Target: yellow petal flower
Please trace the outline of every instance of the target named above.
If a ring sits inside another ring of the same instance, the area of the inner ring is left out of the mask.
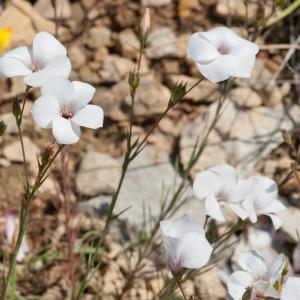
[[[10,28],[1,28],[0,31],[0,53],[2,53],[6,50],[10,43],[12,33],[12,29]]]

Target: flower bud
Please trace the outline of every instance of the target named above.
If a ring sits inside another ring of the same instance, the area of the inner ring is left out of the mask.
[[[14,116],[15,116],[16,120],[18,125],[20,125],[21,121],[21,107],[19,102],[17,98],[16,97],[13,101],[12,111]]]
[[[283,129],[281,131],[284,142],[288,144],[290,146],[294,145],[293,144],[293,141],[291,136],[288,132],[287,130]]]
[[[139,85],[140,80],[139,75],[139,73],[138,72],[134,70],[135,71],[130,71],[129,75],[128,82],[131,88],[135,90]]]
[[[4,121],[0,121],[0,136],[1,136],[5,133],[7,126],[7,125]]]
[[[41,166],[45,166],[49,161],[49,160],[51,157],[53,153],[54,147],[54,146],[55,145],[51,144],[49,145],[48,145],[46,149],[43,152],[40,157],[41,165]]]
[[[186,89],[187,83],[179,82],[181,83],[176,83],[176,84],[173,88],[171,92],[171,98],[169,102],[169,106],[173,106],[178,102],[184,97],[186,93]]]
[[[150,29],[150,13],[149,8],[146,8],[141,20],[140,25],[140,33],[141,37],[147,37],[148,34]]]

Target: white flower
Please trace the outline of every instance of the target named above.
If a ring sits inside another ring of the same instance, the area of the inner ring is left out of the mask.
[[[256,297],[260,296],[276,298],[279,298],[279,291],[275,289],[274,285],[276,281],[280,280],[282,275],[282,271],[284,267],[286,259],[284,255],[280,254],[277,258],[272,261],[270,265],[267,265],[264,260],[257,252],[254,251],[242,252],[240,256],[238,262],[243,271],[237,271],[232,274],[229,278],[228,283],[228,291],[231,297],[235,300],[241,300],[246,292],[250,291],[251,295],[251,299],[257,299]]]
[[[259,49],[257,45],[242,38],[231,30],[225,27],[217,27],[204,32],[198,32],[193,34],[188,41],[187,53],[188,57],[196,61],[197,67],[204,77],[213,82],[219,82],[227,79],[230,77],[238,77],[249,78],[255,63],[255,57]]]
[[[16,232],[17,228],[17,220],[14,214],[8,212],[8,213],[5,214],[5,222],[6,236],[8,243],[14,247],[15,247],[16,240],[18,232]],[[16,262],[21,262],[25,258],[29,251],[29,247],[27,242],[26,235],[24,235],[21,244],[19,251],[16,257]]]
[[[226,216],[224,206],[229,206],[240,218],[245,219],[247,216],[246,212],[240,207],[239,201],[241,197],[236,193],[240,191],[238,188],[239,181],[235,169],[231,166],[226,164],[215,166],[210,168],[197,174],[193,184],[193,189],[195,194],[201,201],[205,201],[205,206],[206,214],[219,221],[226,221]]]
[[[200,268],[207,264],[212,252],[212,248],[206,239],[204,231],[200,223],[188,216],[184,216],[174,221],[170,220],[164,220],[160,222],[160,228],[163,242],[168,258],[168,263],[170,268],[173,273],[178,274],[185,268]]]
[[[270,217],[273,223],[275,229],[278,229],[282,223],[279,217],[274,214],[287,208],[277,199],[278,192],[278,188],[276,182],[266,177],[262,176],[255,176],[245,180],[241,180],[239,186],[239,196],[243,198],[242,206],[247,213],[251,222],[256,224],[258,215],[266,215]]]
[[[299,300],[300,298],[300,278],[292,277],[291,277],[287,279],[287,280],[284,284],[281,293],[281,300]]]
[[[28,85],[34,87],[40,87],[49,77],[60,75],[65,77],[69,76],[71,69],[71,63],[67,56],[67,49],[53,36],[46,32],[40,32],[35,37],[33,41],[32,47],[22,46],[10,51],[1,57],[0,62],[0,74],[5,77],[24,76],[24,82]]]
[[[77,81],[70,81],[63,77],[59,76],[57,77],[52,77],[43,84],[41,88],[41,96],[34,103],[32,109],[32,115],[35,122],[42,128],[52,128],[52,132],[58,144],[70,144],[75,143],[79,140],[80,134],[80,126],[96,129],[103,126],[103,111],[99,106],[87,104],[92,100],[96,89],[89,84]]]

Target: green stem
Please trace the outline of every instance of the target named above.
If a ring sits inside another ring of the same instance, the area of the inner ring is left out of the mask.
[[[290,4],[286,9],[282,11],[279,15],[275,16],[269,20],[269,21],[266,25],[266,27],[269,27],[277,23],[289,15],[294,11],[300,6],[300,0],[296,0],[291,4]]]
[[[9,269],[6,278],[3,278],[3,287],[1,295],[1,299],[3,300],[6,298],[7,290],[11,276],[15,266],[16,262],[16,258],[21,246],[22,241],[26,230],[28,215],[29,210],[31,202],[40,186],[44,182],[46,173],[52,164],[54,160],[60,152],[63,147],[62,144],[54,155],[49,161],[45,168],[40,169],[33,186],[31,192],[28,188],[26,191],[25,199],[24,199],[20,215],[20,222],[19,231],[15,247],[14,247],[10,261]]]
[[[174,279],[179,288],[184,299],[185,300],[187,300],[187,298],[182,287],[181,281],[179,277],[178,279],[178,276],[175,276],[177,275],[172,273]]]
[[[181,194],[185,187],[186,182],[189,174],[192,168],[195,164],[199,158],[204,149],[210,134],[219,119],[221,112],[221,108],[223,107],[230,85],[233,81],[227,81],[224,86],[222,95],[219,99],[218,106],[215,116],[206,133],[204,138],[201,143],[197,151],[191,155],[190,161],[184,173],[184,175],[180,184],[176,191],[174,193],[171,200],[166,208],[161,212],[159,217],[152,230],[143,251],[140,252],[138,260],[131,272],[127,278],[126,283],[123,288],[117,299],[121,300],[126,291],[129,289],[141,264],[143,260],[147,255],[153,241],[159,229],[159,221],[167,217],[170,212],[178,200]],[[195,87],[204,79],[200,78],[185,94],[185,95],[191,91]],[[159,125],[159,121],[163,118],[159,118],[159,119],[155,124]],[[168,107],[165,112],[162,115],[166,114],[168,110]],[[152,127],[151,133],[155,128]],[[143,144],[144,140],[140,143]]]

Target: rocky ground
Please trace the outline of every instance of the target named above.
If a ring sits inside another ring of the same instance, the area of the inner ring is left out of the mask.
[[[137,24],[145,6],[149,6],[151,13],[151,29],[147,49],[143,56],[141,70],[141,85],[137,94],[136,102],[134,134],[144,135],[157,117],[166,107],[171,87],[178,81],[187,81],[190,86],[198,80],[199,74],[194,64],[186,58],[186,41],[192,32],[205,30],[220,24],[227,24],[239,28],[247,22],[254,22],[260,10],[259,1],[251,1],[247,20],[243,0],[175,0],[101,0],[60,0],[61,21],[58,38],[66,45],[73,66],[72,79],[85,81],[94,85],[97,90],[93,103],[101,106],[105,113],[104,128],[94,131],[85,129],[78,144],[68,147],[69,154],[70,197],[74,207],[71,218],[76,227],[77,242],[84,233],[94,229],[101,231],[103,227],[103,214],[116,188],[121,170],[121,162],[125,147],[125,139],[130,101],[127,78],[137,59],[138,39],[136,33]],[[290,170],[292,161],[287,147],[283,145],[280,129],[285,129],[296,133],[300,117],[299,96],[296,84],[298,67],[295,54],[291,61],[293,70],[284,67],[287,49],[281,50],[266,47],[260,51],[251,80],[236,80],[228,96],[224,114],[211,134],[207,147],[192,172],[192,176],[198,171],[215,164],[227,162],[236,166],[242,175],[261,173],[275,178],[279,183]],[[158,214],[163,185],[171,186],[176,174],[175,162],[178,158],[181,167],[186,165],[196,139],[213,116],[220,93],[220,86],[204,80],[163,120],[149,141],[149,146],[132,165],[125,180],[116,209],[117,213],[131,206],[113,226],[104,269],[96,274],[90,282],[84,299],[107,299],[122,287],[127,270],[137,253],[124,251],[144,228],[145,211],[154,218]],[[27,234],[32,251],[24,264],[18,265],[19,281],[19,291],[30,299],[65,299],[69,281],[64,276],[66,266],[58,254],[65,251],[65,239],[64,216],[60,186],[60,160],[48,179],[34,200],[30,222]],[[281,194],[289,208],[283,215],[284,223],[283,229],[275,233],[267,223],[249,229],[247,239],[240,238],[229,263],[225,256],[216,269],[184,284],[188,294],[204,297],[198,299],[224,299],[226,292],[225,283],[229,265],[233,265],[239,252],[254,245],[271,259],[279,251],[289,255],[296,271],[300,271],[300,267],[295,246],[298,239],[294,229],[300,227],[299,195],[297,181],[293,179],[282,189]],[[2,217],[7,209],[18,212],[23,192],[22,184],[19,178],[23,171],[15,121],[11,111],[12,98],[24,93],[25,87],[21,78],[15,78],[11,80],[0,79],[0,120],[4,120],[8,125],[6,133],[0,140],[0,212]],[[35,34],[40,31],[55,32],[54,14],[49,0],[28,1],[20,0],[10,0],[2,11],[0,17],[0,27],[11,27],[13,31],[11,47],[31,43]],[[125,299],[153,299],[163,286],[168,273],[164,268],[163,256],[160,252],[146,259],[147,276],[140,277]],[[27,157],[32,176],[37,172],[36,156],[51,140],[51,132],[38,128],[33,124],[28,103],[23,124]],[[289,44],[299,29],[296,23],[297,12],[285,21],[263,32],[257,41],[262,45],[273,44]],[[191,195],[183,211],[197,216],[198,202]],[[0,217],[1,244],[4,248],[4,218]],[[39,94],[34,90],[31,96],[32,102]]]

